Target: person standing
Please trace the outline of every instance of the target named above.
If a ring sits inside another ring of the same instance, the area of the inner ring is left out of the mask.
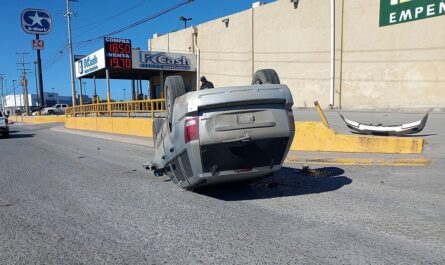
[[[213,83],[207,80],[205,76],[203,76],[200,78],[201,84],[200,89],[207,89],[214,88],[214,87]]]

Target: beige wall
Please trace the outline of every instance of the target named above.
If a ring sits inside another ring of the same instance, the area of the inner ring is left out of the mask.
[[[379,28],[379,0],[336,0],[336,84],[335,107],[341,106],[347,108],[445,108],[445,27],[444,29],[445,16]],[[301,1],[297,9],[287,0],[279,0],[269,4],[225,17],[231,20],[227,29],[221,18],[197,26],[197,40],[201,53],[201,75],[205,75],[217,86],[225,86],[249,84],[253,71],[264,68],[274,68],[278,73],[283,83],[289,86],[293,94],[296,107],[312,106],[312,101],[317,100],[324,106],[329,105],[330,51],[330,1],[326,0]],[[190,28],[149,40],[152,50],[184,52],[194,52],[193,39],[193,29]]]
[[[401,24],[379,28],[379,1],[371,0],[345,0],[344,17],[343,61],[343,102],[345,107],[369,107],[376,106],[385,108],[434,107],[445,107],[445,16],[437,17]]]

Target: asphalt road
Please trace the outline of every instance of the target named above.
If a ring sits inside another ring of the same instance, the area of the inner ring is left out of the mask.
[[[152,157],[154,151],[148,147],[56,132],[49,129],[52,125],[12,125],[11,139],[0,139],[0,264],[445,264],[445,171],[443,155],[436,153],[435,164],[426,168],[362,167],[344,167],[316,168],[308,174],[289,166],[270,178],[251,184],[235,184],[190,192],[181,190],[164,178],[156,178],[150,173],[142,170],[141,165]]]

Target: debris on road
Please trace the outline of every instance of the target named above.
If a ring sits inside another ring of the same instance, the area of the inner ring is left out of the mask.
[[[348,127],[354,132],[361,134],[373,135],[390,136],[400,136],[409,134],[413,134],[421,132],[424,128],[428,119],[428,113],[420,120],[415,122],[398,125],[391,125],[387,126],[380,124],[375,125],[373,124],[364,124],[350,120],[346,118],[341,114],[339,114]]]

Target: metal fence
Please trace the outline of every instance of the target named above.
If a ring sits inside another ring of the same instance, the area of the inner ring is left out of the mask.
[[[126,114],[129,118],[134,114],[150,114],[153,118],[156,112],[165,112],[165,101],[162,99],[158,99],[156,100],[144,100],[130,101],[118,102],[102,103],[92,104],[80,105],[73,107],[67,108],[65,112],[66,116],[85,116],[93,114],[96,114],[113,116],[113,114]]]

